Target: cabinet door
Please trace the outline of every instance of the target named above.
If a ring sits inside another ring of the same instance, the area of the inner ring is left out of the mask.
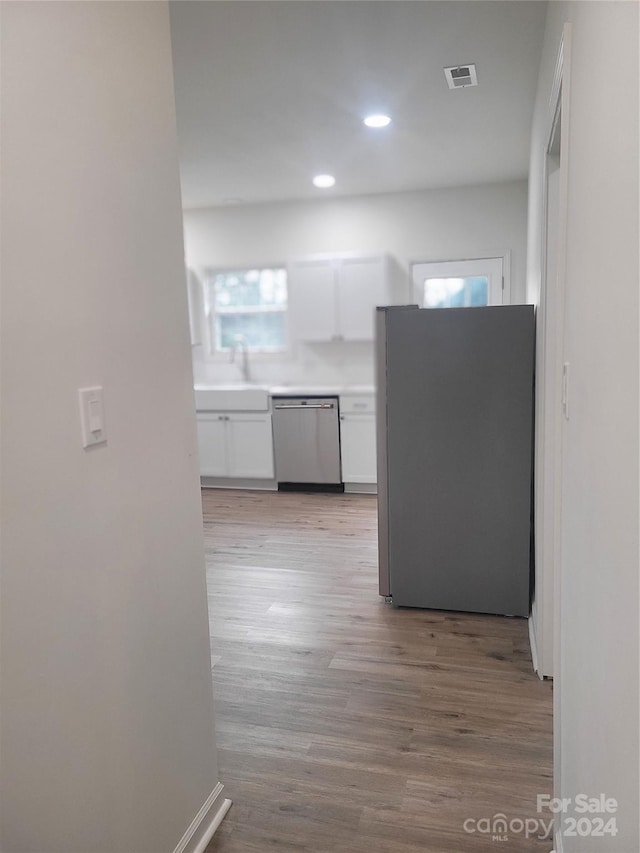
[[[274,475],[274,461],[271,414],[236,413],[228,415],[227,428],[227,440],[229,467],[228,476],[242,478],[259,478],[272,479]]]
[[[197,346],[202,344],[203,300],[202,290],[197,277],[193,271],[187,268],[186,272],[187,280],[187,293],[191,346]]]
[[[374,339],[374,316],[376,306],[389,304],[387,264],[383,257],[375,258],[346,259],[341,261],[338,270],[337,299],[337,310],[340,333],[346,340],[356,340],[370,341]]]
[[[344,483],[368,483],[373,484],[377,483],[376,460],[376,435],[375,416],[371,414],[358,415],[354,414],[342,414],[340,420],[342,477]]]
[[[217,413],[197,413],[197,426],[200,472],[201,476],[227,477],[226,426],[225,416]]]
[[[338,333],[336,321],[335,264],[330,260],[294,261],[289,268],[289,323],[291,337],[299,341],[331,341]]]

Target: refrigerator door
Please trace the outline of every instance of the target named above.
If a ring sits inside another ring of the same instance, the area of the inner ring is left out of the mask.
[[[389,589],[395,605],[527,616],[529,611],[529,581],[532,463],[534,320],[533,306],[504,306],[484,308],[384,311],[385,340],[387,544]]]
[[[388,501],[387,428],[386,385],[386,324],[387,310],[377,307],[375,318],[376,351],[375,355],[376,391],[376,457],[377,479],[378,545],[379,594],[386,597],[390,596],[389,557],[388,548]]]

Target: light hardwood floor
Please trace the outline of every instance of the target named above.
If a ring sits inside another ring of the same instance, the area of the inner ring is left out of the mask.
[[[255,853],[265,851],[324,853],[459,853],[466,851],[549,851],[553,844],[511,832],[508,842],[464,830],[463,821],[503,814],[509,819],[536,819],[536,794],[551,792],[552,745],[551,684],[540,682],[531,669],[526,620],[388,607],[377,593],[376,501],[372,496],[242,492],[204,490],[203,501],[220,775],[234,804],[206,853]]]

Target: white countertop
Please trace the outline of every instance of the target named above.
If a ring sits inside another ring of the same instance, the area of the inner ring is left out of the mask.
[[[249,384],[235,383],[220,383],[216,384],[194,384],[194,391],[223,391],[227,392],[253,390],[251,389],[266,391],[269,395],[276,396],[288,395],[293,396],[328,396],[361,395],[375,395],[375,386],[369,385],[285,385]]]
[[[371,395],[375,393],[375,389],[373,385],[362,385],[340,386],[335,385],[327,386],[300,385],[269,386],[269,393],[273,396],[283,395],[296,396],[333,396],[356,395]]]

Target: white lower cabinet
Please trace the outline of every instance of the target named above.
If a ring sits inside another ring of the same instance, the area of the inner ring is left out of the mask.
[[[207,476],[222,477],[227,476],[226,425],[222,413],[197,413],[197,426],[200,472],[201,476]]]
[[[353,397],[340,397],[340,423],[342,479],[345,484],[377,484],[376,458],[376,431],[374,398]]]
[[[274,479],[274,462],[271,413],[235,412],[224,413],[212,412],[197,412],[197,419],[200,471],[201,476],[255,479]]]
[[[265,478],[272,479],[274,475],[274,458],[272,428],[272,418],[270,414],[263,415],[235,413],[228,416],[227,427],[227,457],[230,477],[255,478]]]

